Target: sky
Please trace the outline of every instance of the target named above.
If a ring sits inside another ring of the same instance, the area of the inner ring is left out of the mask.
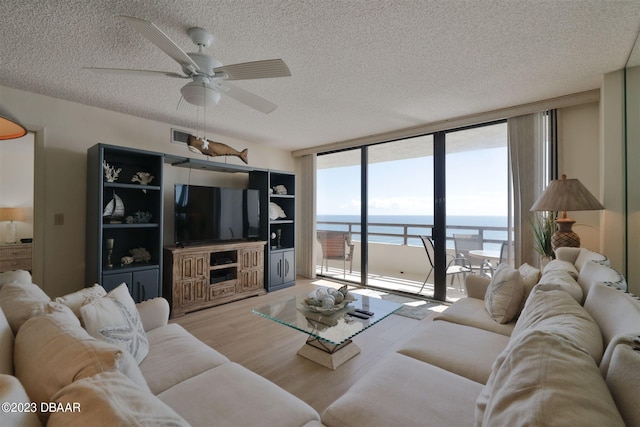
[[[446,167],[446,189],[447,215],[476,215],[507,216],[507,150],[506,145],[502,147],[460,152],[447,154]],[[375,163],[369,166],[369,215],[433,215],[433,156]],[[360,215],[360,167],[358,165],[318,170],[317,197],[317,213],[321,215]]]

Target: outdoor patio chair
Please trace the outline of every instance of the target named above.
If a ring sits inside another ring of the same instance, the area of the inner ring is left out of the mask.
[[[328,272],[328,260],[343,260],[343,277],[346,277],[346,262],[349,261],[350,271],[351,274],[352,272],[354,245],[352,242],[350,233],[341,231],[334,231],[321,230],[317,231],[317,239],[321,245],[323,253],[323,258],[321,268],[321,275],[326,264],[326,269]]]
[[[487,276],[484,270],[491,271],[485,260],[469,253],[471,250],[482,250],[483,246],[482,237],[478,234],[454,234],[453,235],[456,258],[465,258],[469,263],[468,265],[471,267],[472,273],[484,276]]]
[[[451,286],[453,286],[453,282],[454,276],[457,276],[460,291],[464,291],[459,275],[462,274],[463,280],[466,279],[466,274],[472,271],[469,262],[464,258],[453,257],[449,254],[446,255],[451,259],[447,262],[446,275],[451,277]],[[434,269],[434,245],[431,237],[425,236],[420,236],[426,252],[429,263],[429,271],[425,280],[418,293],[420,294],[425,286]]]

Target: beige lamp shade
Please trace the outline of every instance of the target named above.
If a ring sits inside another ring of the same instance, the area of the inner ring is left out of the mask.
[[[25,217],[25,212],[23,208],[10,208],[4,207],[6,208],[0,208],[0,221],[24,221]]]
[[[0,140],[7,140],[12,139],[19,138],[26,135],[27,131],[25,127],[14,117],[4,108],[0,104]]]
[[[567,179],[566,175],[562,175],[562,180],[553,180],[541,196],[530,209],[532,211],[555,211],[562,212],[562,216],[555,221],[559,228],[552,237],[552,246],[554,250],[558,247],[580,247],[580,238],[571,228],[575,221],[567,216],[567,211],[596,210],[604,209],[604,207],[586,188],[578,179]]]

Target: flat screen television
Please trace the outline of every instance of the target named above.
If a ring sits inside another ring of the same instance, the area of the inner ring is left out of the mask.
[[[174,234],[176,245],[187,245],[199,243],[235,240],[249,240],[259,238],[260,228],[260,213],[259,190],[251,189],[238,189],[180,184],[175,184],[175,213]]]

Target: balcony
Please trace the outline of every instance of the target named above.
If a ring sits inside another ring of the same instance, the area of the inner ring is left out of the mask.
[[[417,294],[426,297],[433,297],[434,289],[434,274],[433,273],[420,293],[422,286],[430,267],[427,257],[419,236],[424,235],[430,236],[433,225],[398,223],[373,223],[369,224],[369,252],[367,284],[375,288]],[[317,230],[336,230],[350,233],[354,245],[353,268],[350,272],[350,262],[343,263],[339,260],[328,260],[328,268],[322,268],[322,276],[361,283],[361,228],[359,223],[336,221],[317,221]],[[454,247],[453,234],[480,234],[484,249],[499,251],[502,244],[508,238],[508,227],[500,227],[465,225],[448,225],[446,232],[447,239],[446,246],[448,254],[454,255]],[[447,300],[454,301],[465,296],[462,274],[454,277],[451,284],[451,276],[447,276]],[[316,273],[321,275],[322,249],[318,243]]]

